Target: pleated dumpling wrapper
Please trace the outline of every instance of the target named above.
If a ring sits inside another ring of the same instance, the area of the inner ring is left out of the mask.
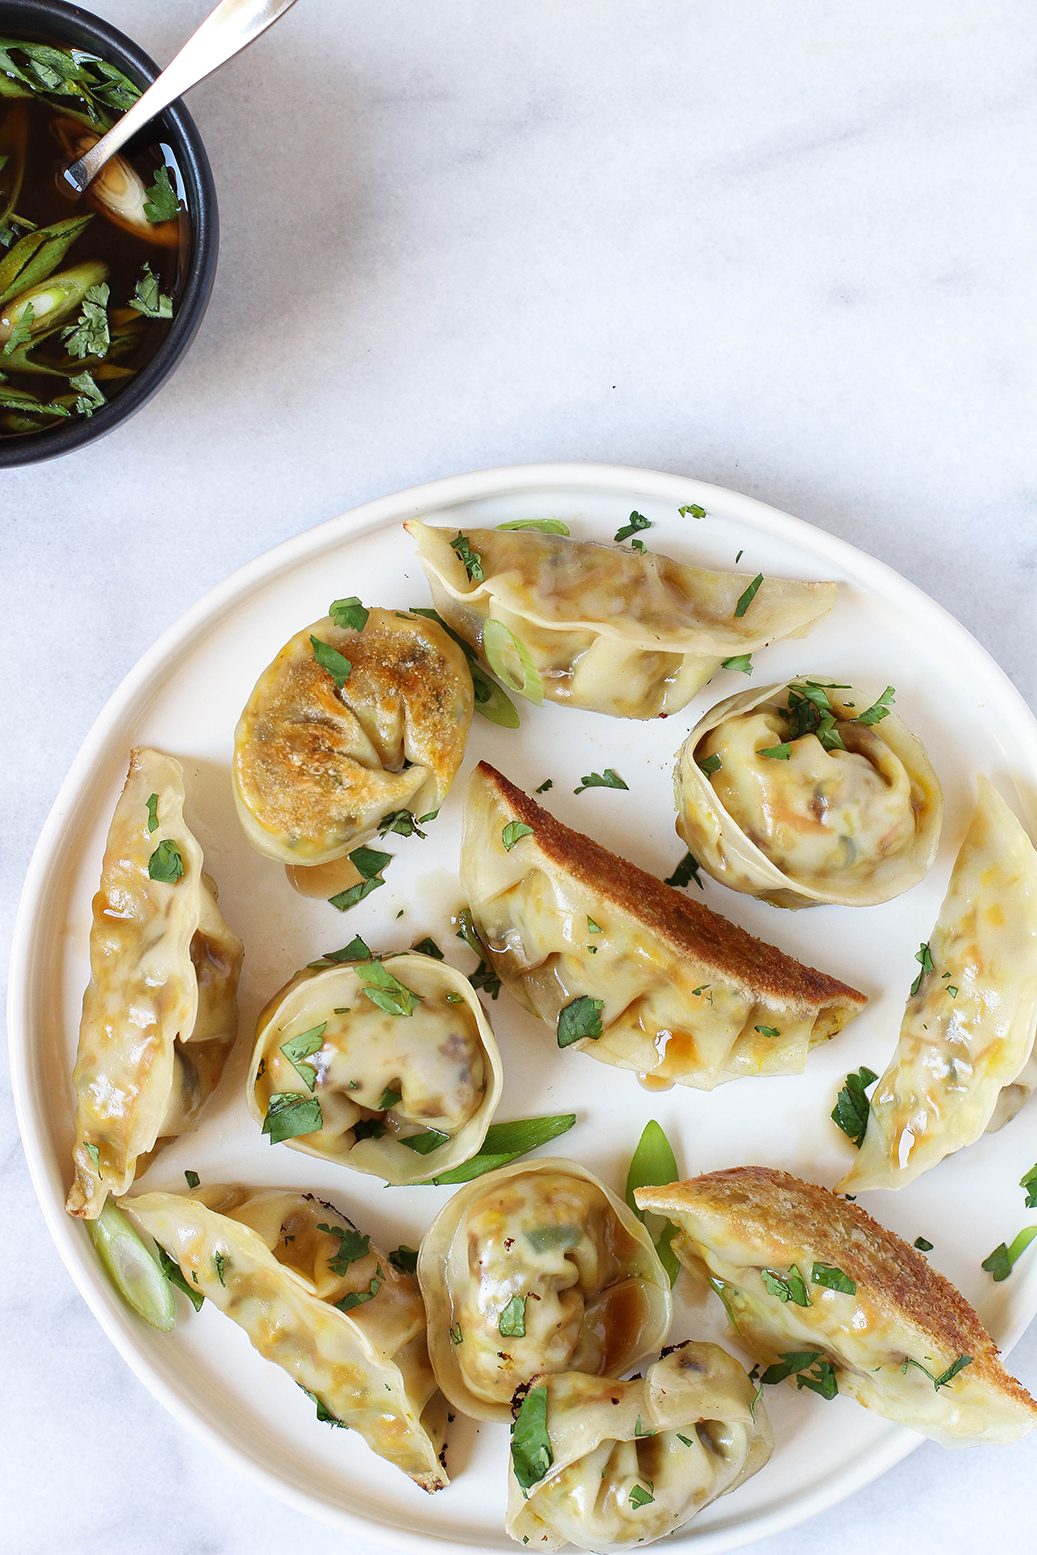
[[[356,1430],[375,1453],[393,1463],[430,1494],[449,1483],[443,1460],[447,1410],[428,1361],[423,1302],[404,1247],[386,1257],[332,1205],[300,1191],[217,1185],[195,1188],[189,1196],[155,1193],[125,1199],[121,1205],[178,1265],[188,1289],[205,1297],[241,1327],[259,1353],[282,1368],[315,1402],[318,1420]]]
[[[385,818],[407,810],[414,821],[428,820],[438,811],[463,758],[473,711],[472,679],[463,652],[435,622],[385,609],[364,610],[358,601],[338,601],[332,615],[364,623],[360,628],[337,624],[331,615],[295,634],[257,681],[234,732],[233,787],[238,813],[248,839],[258,851],[291,867],[314,868],[342,858],[352,845],[372,835]]]
[[[73,1082],[76,1092],[74,1178],[65,1208],[74,1216],[96,1220],[109,1193],[122,1195],[158,1148],[191,1128],[200,1109],[217,1084],[237,1030],[237,988],[244,948],[218,911],[216,885],[203,871],[203,851],[183,818],[184,780],[181,763],[150,748],[132,750],[129,773],[109,831],[90,934],[91,979],[85,993]]]
[[[704,1276],[724,1304],[739,1346],[766,1368],[761,1379],[766,1385],[783,1380],[831,1399],[840,1391],[889,1419],[949,1447],[1010,1443],[1037,1427],[1037,1403],[1001,1366],[996,1347],[965,1298],[917,1251],[874,1221],[856,1204],[778,1170],[743,1167],[705,1175],[686,1182],[634,1190],[638,1208],[667,1216],[679,1229],[671,1244],[682,1264]]]
[[[719,1345],[687,1341],[670,1349],[640,1377],[625,1382],[573,1372],[534,1378],[521,1400],[513,1430],[506,1529],[511,1538],[536,1550],[556,1550],[566,1543],[591,1552],[621,1549],[675,1533],[716,1498],[731,1491],[763,1467],[773,1450],[773,1433],[757,1388],[739,1363]]]
[[[703,1090],[739,1076],[802,1073],[809,1048],[834,1036],[867,1002],[864,995],[830,976],[803,965],[555,819],[490,766],[481,762],[471,777],[465,806],[460,875],[475,923],[494,968],[513,996],[556,1031],[559,1047],[577,1046],[594,1059]]]
[[[575,1369],[596,1375],[615,1374],[630,1369],[664,1342],[671,1319],[670,1283],[647,1231],[625,1205],[586,1168],[561,1157],[512,1164],[474,1180],[455,1194],[437,1216],[420,1244],[417,1273],[427,1309],[429,1353],[439,1386],[454,1406],[477,1419],[508,1420],[514,1391],[537,1374]]]
[[[730,656],[756,651],[776,639],[806,635],[837,601],[836,583],[764,579],[756,585],[745,575],[684,566],[660,554],[526,530],[471,529],[457,534],[413,520],[404,525],[416,542],[437,611],[506,685],[536,701],[543,699],[619,717],[646,719],[680,710]]]
[[[874,1090],[864,1140],[855,1162],[838,1187],[841,1192],[905,1186],[945,1157],[1005,1123],[1023,1106],[1037,1082],[1034,1047],[1037,1030],[1037,851],[1009,807],[985,777],[978,776],[979,802],[957,858],[935,929],[919,953],[923,969],[908,1000],[895,1053]]]
[[[889,707],[894,695],[891,687],[876,701],[856,688],[803,677],[792,682],[747,690],[718,704],[700,720],[681,749],[675,773],[676,829],[702,868],[723,884],[784,907],[798,908],[825,902],[862,906],[889,901],[922,880],[931,866],[939,840],[943,806],[941,786],[920,741]]]
[[[503,1083],[501,1059],[489,1018],[472,986],[460,972],[428,955],[404,953],[304,969],[271,999],[260,1015],[246,1094],[250,1112],[273,1143],[284,1142],[307,1153],[378,1176],[395,1185],[418,1182],[460,1165],[478,1152],[499,1101]]]

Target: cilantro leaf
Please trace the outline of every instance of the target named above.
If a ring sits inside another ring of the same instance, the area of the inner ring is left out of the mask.
[[[588,788],[600,787],[624,790],[628,790],[628,785],[610,768],[606,768],[602,774],[591,773],[582,777],[580,786],[575,789],[573,793],[578,794]]]
[[[771,1365],[762,1374],[760,1381],[766,1385],[775,1385],[793,1375],[809,1368],[822,1359],[824,1352],[813,1350],[814,1351],[790,1352],[783,1352],[779,1361]]]
[[[158,805],[158,797],[157,793],[153,793],[147,801],[148,823],[148,830],[149,834],[158,829],[159,823],[157,811]]]
[[[1037,1235],[1037,1226],[1023,1229],[1008,1247],[1003,1242],[982,1262],[981,1267],[992,1275],[995,1282],[1000,1282],[1008,1278],[1015,1263]]]
[[[443,952],[432,938],[427,936],[412,946],[412,951],[430,956],[440,961],[444,960]]]
[[[440,1148],[450,1140],[450,1134],[441,1131],[432,1129],[426,1129],[416,1134],[398,1137],[398,1142],[422,1155],[427,1155]]]
[[[557,1024],[557,1045],[562,1049],[584,1038],[597,1039],[602,1035],[601,1013],[604,1001],[583,994],[561,1009]]]
[[[510,852],[517,842],[526,836],[533,835],[533,828],[521,822],[513,821],[506,824],[502,832],[502,842],[506,852]]]
[[[370,1235],[362,1235],[353,1227],[342,1228],[319,1222],[317,1229],[339,1239],[339,1249],[328,1261],[328,1266],[335,1275],[344,1276],[350,1264],[368,1256],[370,1249]]]
[[[915,1239],[913,1244],[915,1248],[921,1251],[926,1252],[933,1250],[933,1244],[924,1237],[920,1236]]]
[[[200,1310],[205,1300],[204,1295],[189,1284],[185,1278],[179,1265],[162,1247],[158,1245],[159,1263],[163,1274],[169,1283],[186,1295],[191,1302],[196,1312]]]
[[[331,1413],[326,1407],[317,1394],[298,1384],[304,1393],[316,1407],[316,1415],[318,1422],[345,1429],[349,1429],[346,1423]]]
[[[699,866],[697,860],[689,851],[676,867],[672,875],[666,878],[664,883],[675,888],[685,887],[693,880],[704,891],[704,884],[699,873]]]
[[[806,1388],[818,1394],[829,1402],[838,1394],[838,1383],[834,1366],[827,1360],[821,1360],[808,1371],[797,1374],[796,1385],[799,1390]]]
[[[341,911],[348,910],[373,891],[385,884],[381,873],[392,859],[393,855],[362,846],[350,853],[348,857],[361,876],[361,882],[348,888],[329,899],[329,903]]]
[[[88,1142],[85,1145],[86,1150],[92,1161],[96,1172],[100,1173],[100,1164],[99,1149],[96,1143]]]
[[[858,716],[856,722],[867,725],[874,725],[889,715],[891,709],[890,704],[895,700],[895,692],[893,686],[888,686],[875,702]]]
[[[103,406],[107,403],[105,396],[96,383],[88,370],[69,378],[70,386],[78,391],[73,407],[76,413],[91,417],[94,410]]]
[[[529,530],[568,537],[570,533],[569,525],[560,520],[552,518],[540,519],[514,520],[499,524],[495,527],[502,531]]]
[[[707,514],[707,510],[697,504],[689,504],[678,508],[679,516],[685,517],[689,515],[697,519],[704,518]]]
[[[819,1262],[814,1262],[810,1278],[812,1283],[842,1293],[852,1295],[856,1293],[856,1282],[837,1267]]]
[[[199,1186],[200,1180],[199,1174],[192,1170],[186,1170],[184,1174],[188,1187],[193,1189]]]
[[[323,1119],[319,1099],[300,1095],[296,1093],[275,1093],[269,1098],[268,1108],[263,1124],[262,1133],[269,1136],[272,1145],[291,1138],[319,1131],[323,1128]]]
[[[373,959],[373,954],[360,935],[356,935],[349,944],[339,950],[325,953],[318,961],[310,963],[309,967],[319,967],[327,963],[336,964],[356,960],[368,960]]]
[[[346,1313],[358,1306],[371,1300],[376,1296],[384,1281],[384,1272],[378,1264],[376,1275],[372,1277],[367,1290],[349,1293],[333,1304],[340,1311]]]
[[[412,1016],[414,1009],[425,999],[412,991],[391,974],[381,962],[374,960],[356,964],[355,973],[366,985],[362,991],[370,1001],[388,1014],[396,1016]]]
[[[781,1033],[779,1028],[760,1025],[753,1028],[755,1032],[769,1039],[775,1039],[780,1037]]]
[[[402,1092],[396,1090],[390,1087],[385,1087],[378,1103],[378,1110],[385,1111],[390,1110],[402,1100]]]
[[[843,1088],[839,1091],[836,1105],[830,1117],[855,1145],[860,1148],[866,1131],[870,1112],[870,1103],[865,1089],[878,1079],[877,1075],[867,1067],[863,1067],[857,1072],[848,1074]]]
[[[651,527],[651,522],[642,515],[636,512],[631,512],[628,523],[619,529],[614,536],[615,542],[620,542],[641,531]]]
[[[159,278],[151,269],[149,264],[145,260],[142,273],[136,283],[134,293],[128,305],[144,317],[155,319],[167,319],[172,317],[172,298],[160,291]]]
[[[734,614],[736,618],[742,618],[746,613],[764,579],[764,575],[760,573],[753,580],[740,597],[736,605]]]
[[[712,754],[700,760],[697,760],[697,764],[702,772],[708,776],[722,769],[721,757],[717,754]]]
[[[222,1287],[226,1288],[225,1271],[227,1261],[224,1255],[221,1251],[217,1250],[214,1254],[214,1262],[219,1282]]]
[[[484,574],[480,554],[473,551],[467,538],[460,530],[457,535],[450,543],[455,552],[464,565],[469,580],[480,583],[484,581]]]
[[[500,1334],[504,1337],[525,1337],[526,1332],[525,1321],[526,1301],[524,1297],[515,1294],[508,1302],[500,1313],[498,1326]]]
[[[791,1302],[801,1307],[808,1307],[810,1303],[804,1280],[797,1266],[793,1265],[787,1275],[783,1278],[774,1271],[766,1268],[761,1270],[761,1278],[768,1293],[776,1297],[783,1303]]]
[[[173,884],[185,875],[183,860],[178,844],[172,839],[168,838],[161,841],[149,858],[148,873],[152,880]]]
[[[554,1461],[547,1425],[547,1390],[544,1385],[530,1389],[525,1396],[512,1426],[511,1452],[512,1468],[520,1488],[526,1493],[544,1478]]]
[[[389,1254],[390,1264],[401,1272],[409,1274],[414,1274],[416,1270],[418,1251],[403,1244]]]
[[[144,214],[150,223],[155,224],[168,220],[176,216],[180,208],[179,197],[173,189],[170,181],[168,168],[164,165],[157,170],[154,183],[146,192],[149,197],[144,206]]]
[[[1020,1179],[1019,1185],[1026,1189],[1025,1208],[1037,1208],[1037,1164]]]
[[[973,1363],[973,1358],[961,1353],[947,1370],[934,1380],[934,1390],[937,1391],[950,1382],[968,1365]]]
[[[336,626],[342,629],[350,628],[358,632],[362,632],[369,617],[369,610],[364,607],[357,595],[333,601],[327,613]]]
[[[790,760],[791,754],[791,744],[788,742],[784,742],[775,746],[767,748],[761,748],[757,750],[757,754],[761,756],[773,759],[786,761]]]
[[[357,1120],[352,1126],[352,1130],[355,1142],[367,1139],[380,1139],[384,1137],[387,1131],[385,1123],[379,1118],[373,1117],[368,1119]]]
[[[85,293],[80,314],[75,324],[63,328],[61,334],[66,343],[65,347],[67,354],[81,359],[90,356],[105,357],[110,344],[110,337],[107,307],[110,291],[108,284],[91,286]]]
[[[636,1508],[640,1508],[646,1505],[654,1503],[654,1496],[646,1489],[639,1484],[635,1484],[630,1491],[630,1504]]]
[[[310,639],[315,660],[319,667],[331,676],[337,688],[341,689],[350,677],[352,666],[349,660],[333,647],[310,633]]]
[[[910,992],[912,996],[918,993],[924,978],[935,970],[931,955],[928,942],[922,942],[914,957],[921,965],[921,970],[911,986]]]
[[[313,1092],[316,1078],[316,1067],[301,1061],[322,1049],[323,1043],[323,1035],[327,1026],[327,1021],[298,1035],[281,1046],[280,1050],[293,1066],[310,1091]]]
[[[722,662],[722,667],[730,670],[744,673],[751,676],[752,672],[752,657],[750,653],[730,657]]]
[[[385,814],[378,824],[379,835],[383,837],[393,833],[406,837],[417,835],[423,840],[428,834],[422,830],[420,823],[416,821],[411,811],[406,808]],[[433,819],[438,811],[429,816],[421,817],[422,822]]]
[[[547,779],[538,787],[534,791],[535,794],[542,794],[553,788],[554,784],[552,779]]]

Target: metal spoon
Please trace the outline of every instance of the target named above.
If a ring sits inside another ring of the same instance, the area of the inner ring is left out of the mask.
[[[106,163],[140,128],[191,87],[249,44],[290,8],[295,0],[223,0],[189,39],[177,55],[138,100],[94,146],[64,171],[64,178],[79,194],[84,191]]]

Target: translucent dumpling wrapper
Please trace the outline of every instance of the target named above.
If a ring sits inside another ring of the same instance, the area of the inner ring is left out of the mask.
[[[671,1244],[682,1264],[704,1276],[723,1302],[739,1346],[765,1368],[764,1384],[783,1380],[831,1399],[838,1390],[887,1418],[949,1447],[1008,1443],[1026,1435],[1037,1426],[1037,1404],[999,1362],[997,1348],[967,1301],[921,1254],[872,1219],[858,1205],[783,1172],[762,1167],[740,1167],[661,1187],[638,1188],[634,1196],[640,1209],[664,1215],[679,1227]]]
[[[553,1551],[568,1543],[580,1549],[598,1551],[622,1549],[675,1533],[716,1498],[737,1488],[767,1463],[773,1448],[773,1435],[762,1400],[743,1367],[718,1344],[686,1342],[669,1350],[640,1377],[624,1382],[572,1372],[533,1379],[529,1392],[544,1389],[544,1430],[552,1462],[543,1477],[526,1488],[522,1442],[510,1465],[506,1532],[532,1549]]]
[[[198,1112],[216,1086],[237,1031],[237,988],[244,947],[217,910],[215,882],[203,872],[203,851],[184,819],[185,781],[180,763],[153,749],[132,750],[129,773],[109,831],[90,935],[91,978],[85,993],[73,1082],[76,1093],[74,1179],[65,1208],[73,1215],[96,1220],[108,1194],[122,1195],[160,1147],[192,1128]]]
[[[503,1081],[499,1051],[487,1013],[467,979],[451,966],[422,954],[399,954],[302,970],[267,1005],[260,1015],[247,1089],[249,1111],[270,1136],[306,1153],[381,1177],[396,1185],[419,1182],[454,1168],[478,1153],[500,1098]]]
[[[514,998],[550,1026],[560,1046],[574,1046],[596,1059],[656,1078],[704,1089],[740,1076],[802,1073],[809,1048],[834,1036],[867,1002],[864,995],[830,976],[805,966],[559,822],[485,762],[472,774],[465,806],[460,875],[473,917],[496,972]]]
[[[538,1374],[577,1370],[597,1376],[628,1370],[664,1343],[671,1317],[670,1283],[646,1230],[626,1206],[588,1170],[567,1159],[547,1158],[510,1165],[482,1176],[459,1190],[437,1216],[420,1244],[417,1272],[428,1314],[429,1353],[439,1386],[454,1406],[478,1419],[507,1420],[514,1391]]]
[[[826,902],[863,906],[891,900],[919,882],[931,866],[939,840],[943,808],[942,789],[922,745],[900,717],[858,689],[802,678],[793,682],[747,690],[719,703],[697,723],[679,754],[675,775],[676,829],[702,868],[720,883],[783,907],[798,908]],[[857,720],[874,706],[880,707],[874,722]]]
[[[1013,813],[985,776],[978,776],[979,802],[957,858],[916,988],[907,1001],[896,1051],[874,1090],[864,1140],[855,1162],[838,1187],[842,1191],[904,1187],[945,1157],[1004,1124],[1023,1106],[1037,1082],[1034,1047],[1037,1030],[1037,852]]]
[[[257,850],[290,866],[316,867],[340,858],[392,813],[408,809],[415,819],[428,818],[439,809],[462,760],[473,713],[472,679],[462,649],[434,622],[387,610],[371,609],[362,630],[337,626],[329,616],[294,635],[260,677],[243,711],[235,733],[233,785],[238,814],[250,842]],[[327,669],[318,661],[314,640],[335,655]]]
[[[378,1248],[332,1205],[300,1191],[219,1185],[194,1188],[189,1197],[157,1192],[123,1200],[121,1205],[178,1265],[186,1283],[235,1321],[262,1356],[280,1366],[314,1400],[318,1420],[356,1430],[374,1452],[396,1465],[426,1491],[434,1492],[449,1483],[443,1460],[447,1410],[428,1361],[423,1303],[415,1278]]]
[[[487,621],[501,622],[529,654],[547,700],[620,717],[646,719],[680,710],[730,656],[754,651],[774,640],[807,634],[836,602],[838,585],[765,578],[742,606],[753,581],[748,576],[684,566],[663,555],[531,531],[465,530],[455,550],[451,531],[412,520],[404,525],[416,542],[438,612],[496,674],[483,640]]]

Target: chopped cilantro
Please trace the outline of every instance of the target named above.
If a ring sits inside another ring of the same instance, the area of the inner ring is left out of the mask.
[[[787,1275],[783,1278],[770,1269],[761,1269],[761,1279],[768,1293],[776,1297],[783,1303],[791,1302],[801,1307],[808,1307],[810,1303],[804,1280],[797,1266],[793,1265]]]
[[[508,1302],[500,1314],[498,1326],[500,1334],[504,1337],[525,1337],[526,1332],[525,1321],[526,1302],[524,1297],[515,1294]]]
[[[167,1281],[185,1294],[191,1302],[196,1312],[201,1308],[204,1303],[205,1297],[201,1292],[193,1288],[186,1280],[178,1263],[169,1256],[165,1250],[159,1245],[158,1250],[160,1267]]]
[[[441,949],[431,937],[427,936],[412,946],[412,951],[429,956],[440,961],[444,961],[444,955]]]
[[[1020,1179],[1019,1185],[1026,1190],[1025,1207],[1032,1208],[1037,1208],[1037,1164]]]
[[[197,1172],[190,1170],[185,1170],[184,1175],[189,1188],[193,1189],[199,1186],[200,1178]]]
[[[402,1244],[390,1254],[389,1258],[390,1264],[402,1273],[415,1274],[417,1262],[417,1250]]]
[[[161,841],[149,858],[148,872],[150,879],[164,883],[175,884],[184,874],[183,860],[179,847],[173,839],[168,838]]]
[[[865,725],[874,725],[888,716],[891,710],[890,704],[896,699],[893,686],[888,686],[876,701],[876,702],[859,714],[856,721]]]
[[[666,878],[664,883],[675,888],[685,887],[693,880],[704,891],[704,884],[699,873],[699,863],[689,851],[677,865],[672,875]]]
[[[272,1145],[298,1136],[320,1131],[323,1127],[323,1119],[319,1099],[300,1095],[296,1093],[276,1093],[270,1097],[261,1133],[269,1136]]]
[[[525,1493],[544,1478],[554,1461],[547,1425],[547,1390],[545,1386],[531,1388],[523,1400],[512,1426],[511,1452],[512,1468],[520,1488]]]
[[[222,1287],[226,1288],[225,1271],[227,1260],[221,1251],[217,1250],[214,1254],[214,1262],[219,1282]]]
[[[791,754],[791,744],[788,742],[783,742],[775,746],[767,748],[760,748],[756,751],[758,755],[772,759],[786,761],[790,760]]]
[[[843,1088],[839,1091],[836,1105],[831,1114],[832,1119],[859,1149],[866,1131],[870,1112],[870,1103],[865,1090],[879,1077],[867,1067],[861,1067],[858,1072],[848,1074]]]
[[[736,618],[742,618],[746,613],[764,579],[764,575],[760,572],[742,594],[737,602],[734,614]]]
[[[309,967],[319,967],[327,963],[334,964],[356,960],[368,960],[373,959],[373,954],[360,935],[357,935],[348,945],[336,951],[325,953],[319,961],[308,963]]]
[[[723,661],[722,667],[734,671],[742,672],[747,675],[752,675],[752,655],[748,653],[731,657]]]
[[[722,769],[722,763],[719,754],[712,754],[696,762],[703,774],[710,775]]]
[[[354,1227],[343,1228],[319,1222],[317,1229],[339,1239],[339,1249],[328,1261],[328,1266],[335,1275],[344,1276],[350,1264],[368,1256],[370,1249],[370,1235],[360,1235]]]
[[[581,995],[560,1010],[557,1025],[557,1043],[559,1048],[564,1048],[584,1038],[597,1039],[602,1035],[601,1013],[604,1001],[587,995]]]
[[[533,834],[533,828],[521,822],[513,821],[506,824],[502,831],[502,842],[506,852],[510,852],[517,842],[526,836]]]
[[[921,969],[911,986],[910,992],[912,996],[918,993],[924,977],[933,972],[934,966],[931,956],[930,947],[927,942],[922,942],[918,950],[913,958],[920,963]]]
[[[92,356],[103,358],[107,353],[110,343],[110,337],[107,307],[110,291],[107,284],[92,286],[86,291],[79,316],[75,324],[63,328],[61,332],[67,354],[81,359]]]
[[[810,1278],[812,1283],[845,1294],[852,1295],[856,1293],[856,1282],[837,1267],[820,1262],[814,1262]]]
[[[760,1025],[753,1028],[755,1032],[767,1038],[774,1039],[780,1037],[781,1033],[779,1028]]]
[[[323,1045],[323,1035],[327,1026],[327,1021],[296,1036],[279,1048],[289,1061],[312,1093],[314,1089],[316,1077],[316,1070],[314,1066],[303,1062],[303,1060],[320,1050]]]
[[[554,784],[552,779],[547,779],[538,787],[533,791],[538,795],[546,792],[553,788]]]
[[[337,1309],[345,1313],[373,1299],[380,1289],[385,1277],[380,1263],[366,1290],[349,1293],[333,1304]]]
[[[309,634],[315,660],[319,667],[331,676],[337,688],[341,689],[349,679],[352,667],[350,662],[339,651],[314,635]]]
[[[159,823],[157,811],[158,807],[158,795],[153,793],[147,801],[148,822],[147,827],[149,834],[157,830]]]
[[[920,1251],[927,1252],[933,1250],[934,1245],[924,1237],[920,1236],[915,1239],[913,1246]]]
[[[1037,1235],[1037,1225],[1023,1229],[1008,1247],[1003,1242],[982,1262],[981,1267],[992,1275],[995,1282],[1000,1282],[1008,1278],[1015,1263]]]
[[[484,575],[480,553],[472,551],[468,538],[459,531],[457,535],[450,543],[455,552],[464,565],[469,580],[480,583],[484,581]]]
[[[362,632],[367,622],[370,613],[357,596],[334,600],[327,613],[335,625],[341,629],[352,629],[358,632]]]
[[[417,995],[392,975],[381,962],[374,960],[354,966],[356,974],[366,985],[362,991],[371,1002],[388,1014],[396,1016],[412,1016],[415,1008],[424,1001],[422,996]]]
[[[651,527],[651,522],[642,515],[636,512],[631,512],[628,523],[619,529],[614,536],[615,542],[620,542],[641,531]]]
[[[640,1508],[646,1505],[654,1503],[654,1497],[647,1489],[636,1483],[630,1491],[630,1503],[636,1508]]]
[[[154,184],[146,191],[148,198],[144,205],[144,213],[148,221],[153,224],[168,220],[176,216],[180,208],[180,201],[171,184],[167,167],[163,165],[157,171]]]
[[[602,774],[591,773],[582,777],[580,786],[575,789],[573,793],[578,794],[588,788],[599,787],[627,790],[628,786],[617,774],[612,768],[606,768]]]
[[[142,274],[136,283],[134,293],[128,305],[141,315],[153,319],[167,319],[172,317],[172,297],[161,293],[159,280],[145,260]]]

